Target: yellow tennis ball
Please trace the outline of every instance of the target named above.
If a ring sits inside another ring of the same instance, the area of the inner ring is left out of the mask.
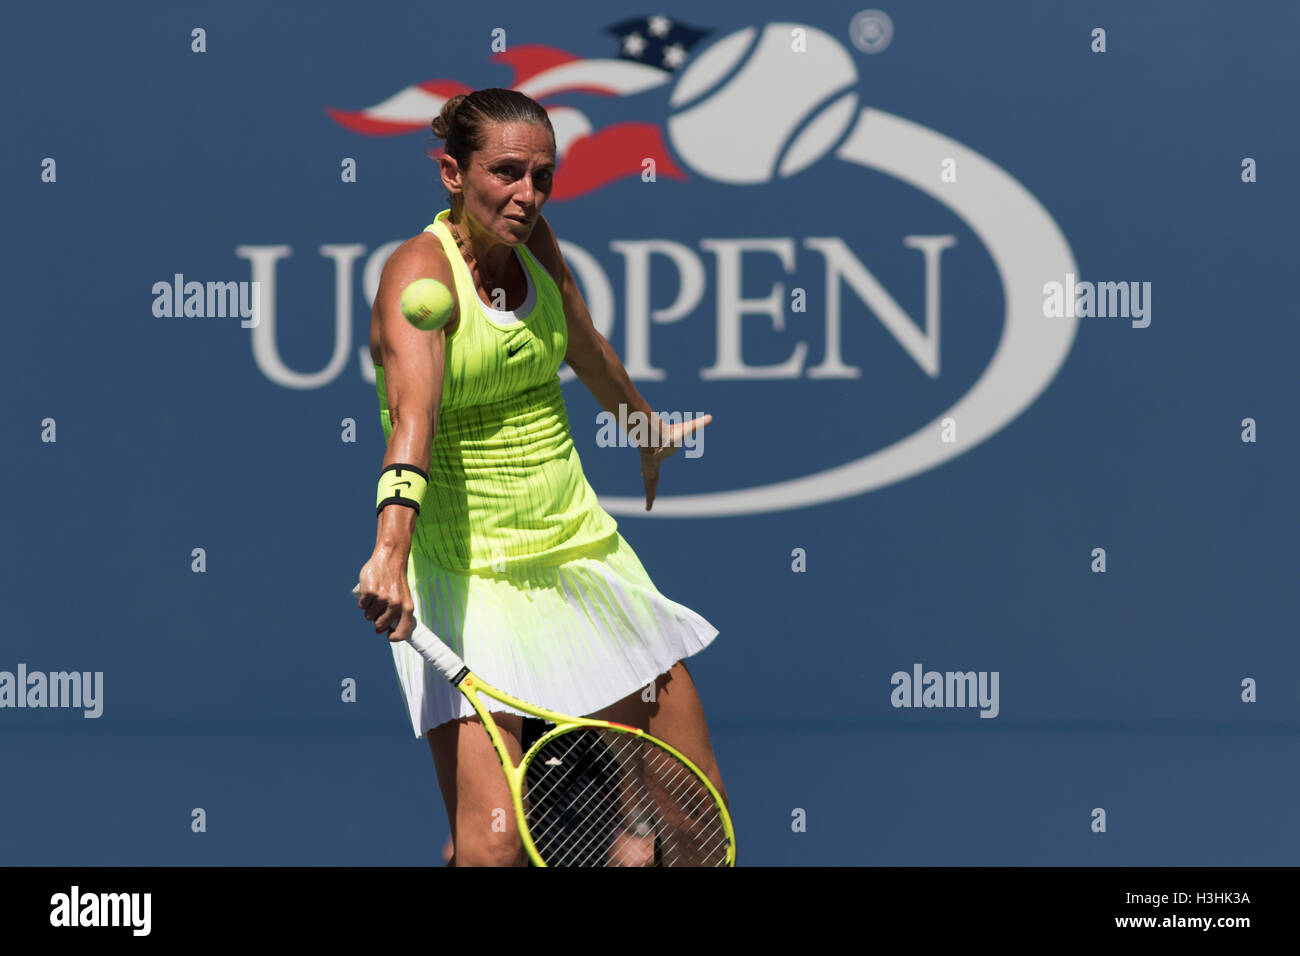
[[[420,278],[409,283],[402,291],[400,305],[403,315],[416,328],[427,331],[437,330],[446,324],[451,317],[454,305],[452,295],[446,285],[434,278]]]

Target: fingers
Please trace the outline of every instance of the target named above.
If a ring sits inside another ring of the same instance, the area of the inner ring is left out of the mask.
[[[650,448],[659,460],[669,457],[677,451],[685,442],[687,438],[707,425],[712,421],[712,415],[704,415],[699,417],[665,428],[662,442],[658,445]]]
[[[406,640],[414,629],[414,609],[395,603],[388,607],[385,613],[375,620],[375,634],[386,634],[390,642]]]
[[[399,643],[409,639],[414,629],[415,619],[413,612],[408,612],[404,611],[398,624],[389,635],[388,639],[390,643]]]
[[[672,427],[671,434],[671,444],[675,445],[680,444],[684,436],[703,428],[711,422],[713,417],[710,413],[678,424]]]
[[[682,423],[683,430],[689,429],[693,431],[697,429],[702,428],[710,423],[713,417],[711,414],[707,414]]]
[[[682,442],[685,436],[701,429],[713,421],[712,414],[705,414],[695,418],[673,424],[658,424],[660,420],[656,419],[657,427],[652,427],[650,436],[646,443],[640,446],[643,453],[655,453],[662,457],[670,456]]]
[[[384,633],[393,629],[399,623],[402,612],[401,604],[389,603],[380,614],[373,619],[376,634]]]
[[[380,594],[363,592],[357,604],[362,608],[365,617],[374,624],[376,634],[392,632],[389,639],[393,642],[408,639],[414,628],[414,605],[408,596],[405,600],[394,598],[387,598]]]

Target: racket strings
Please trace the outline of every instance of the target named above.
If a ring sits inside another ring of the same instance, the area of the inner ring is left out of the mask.
[[[571,788],[565,796],[568,812],[534,834],[535,844],[544,848],[543,859],[552,860],[548,865],[590,866],[617,865],[621,863],[675,865],[682,862],[680,854],[664,853],[661,838],[667,828],[655,824],[655,811],[666,808],[668,820],[681,824],[682,813],[672,810],[685,808],[687,817],[699,816],[699,807],[686,804],[682,789],[638,794],[636,784],[609,772],[608,767],[602,778],[586,777],[574,788],[572,779],[559,781],[558,785]],[[617,860],[613,857],[610,836],[631,842],[632,856]],[[532,806],[543,806],[557,796],[557,785],[553,783],[548,793],[532,793]],[[662,768],[652,768],[649,778],[664,783]],[[704,860],[685,860],[694,863],[707,862],[707,852]],[[574,828],[565,834],[561,828]],[[722,856],[727,847],[722,843]]]
[[[597,764],[585,759],[600,743],[573,732],[556,739],[530,763],[530,771],[543,765],[546,769],[536,780],[530,773],[526,778],[525,804],[530,836],[549,865],[581,865],[594,847],[599,850],[600,837],[614,830],[622,816],[618,800],[619,793],[608,785],[618,776],[618,762],[611,756]]]
[[[651,865],[726,866],[730,840],[712,794],[693,770],[658,744],[636,735],[600,728],[574,728],[551,739],[531,757],[525,770],[524,799],[526,827],[539,854],[548,866],[596,866]]]

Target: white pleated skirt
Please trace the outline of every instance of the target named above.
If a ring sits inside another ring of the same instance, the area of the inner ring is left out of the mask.
[[[453,572],[430,564],[413,550],[407,574],[417,617],[463,658],[469,668],[487,682],[526,702],[563,713],[584,717],[643,689],[678,662],[706,648],[719,631],[693,610],[668,599],[657,590],[630,545],[617,533],[617,540],[603,557],[580,557],[557,565],[491,575]],[[406,642],[391,644],[398,679],[416,737],[447,721],[475,715],[466,698]],[[515,709],[483,697],[490,712],[520,713]]]

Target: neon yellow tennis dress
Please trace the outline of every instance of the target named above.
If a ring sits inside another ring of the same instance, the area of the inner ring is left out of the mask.
[[[567,348],[567,331],[559,289],[523,242],[515,248],[528,280],[527,298],[515,312],[494,311],[481,302],[459,248],[444,222],[451,210],[442,210],[426,230],[438,236],[452,266],[460,319],[447,344],[441,406],[428,469],[429,481],[414,532],[407,575],[417,615],[485,679],[519,698],[577,716],[591,713],[641,689],[677,662],[705,648],[719,632],[705,618],[660,594],[586,480],[572,438],[558,374]],[[445,721],[474,715],[467,701],[405,642],[390,645],[416,736]],[[386,442],[392,433],[383,368],[376,366],[376,386]],[[636,453],[622,448],[630,467],[637,467]]]

